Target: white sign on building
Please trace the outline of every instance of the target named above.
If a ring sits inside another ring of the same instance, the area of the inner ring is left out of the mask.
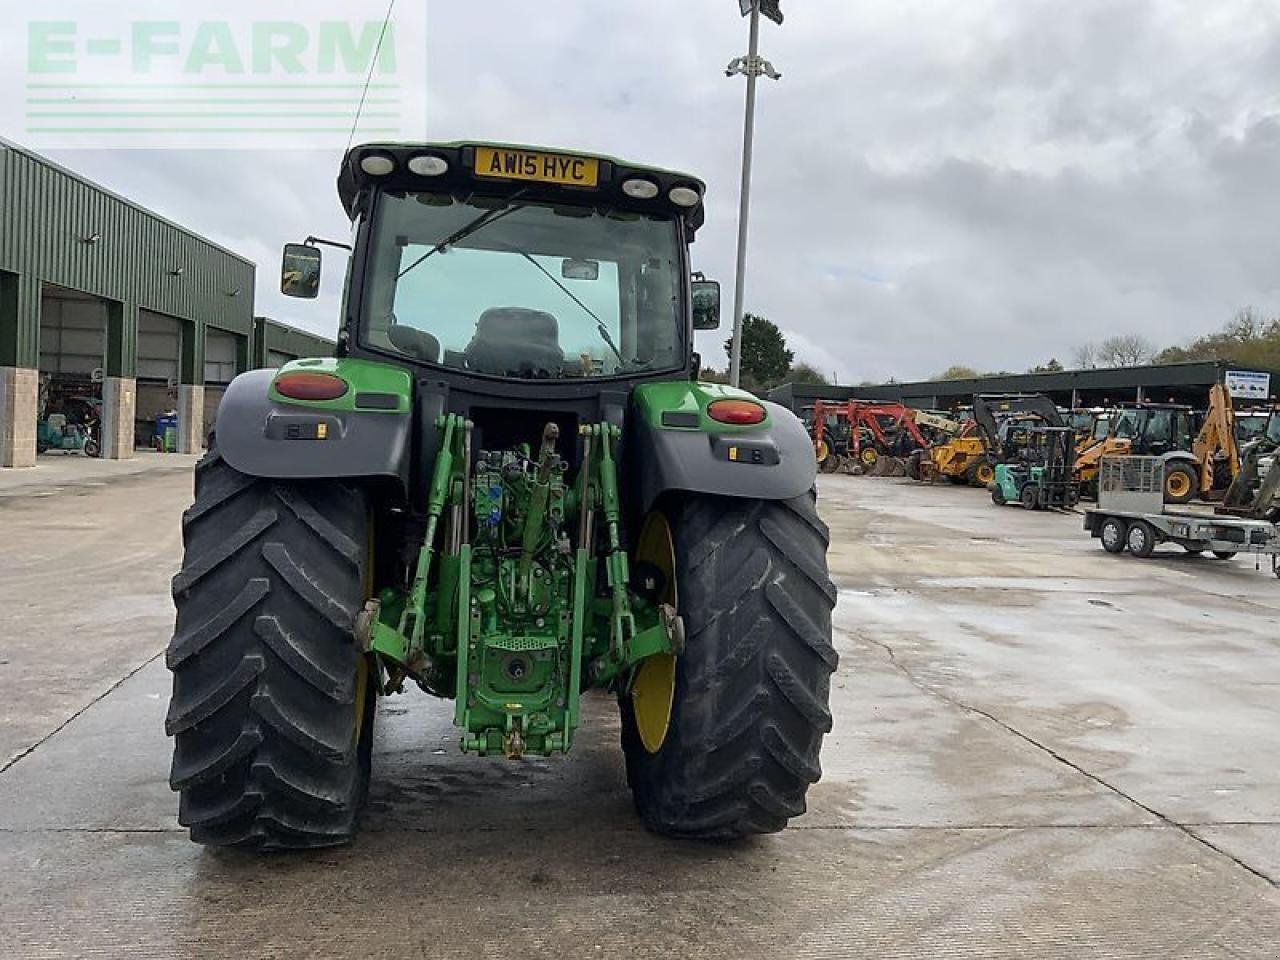
[[[1270,395],[1270,373],[1228,370],[1225,375],[1225,384],[1229,393],[1233,398],[1267,400]]]

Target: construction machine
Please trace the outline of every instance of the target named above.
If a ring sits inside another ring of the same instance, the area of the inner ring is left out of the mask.
[[[900,403],[850,399],[841,403],[815,401],[811,422],[815,456],[823,473],[850,469],[876,475],[902,475],[905,471],[904,460],[915,450],[928,448],[930,442],[916,423],[916,411]]]
[[[819,777],[820,743],[831,726],[828,679],[835,668],[826,527],[816,512],[811,439],[792,412],[732,387],[699,382],[693,332],[718,325],[719,287],[690,272],[690,247],[704,218],[704,183],[688,174],[588,153],[478,142],[365,144],[343,156],[337,190],[354,228],[335,354],[241,374],[224,393],[210,451],[195,470],[195,503],[183,516],[184,559],[172,586],[178,619],[165,659],[175,678],[165,727],[175,740],[170,785],[180,793],[179,820],[199,843],[257,849],[320,847],[352,840],[367,796],[376,701],[408,687],[451,702],[458,748],[484,764],[565,754],[602,718],[583,701],[590,690],[616,698],[628,784],[640,819],[652,830],[676,837],[722,840],[779,830],[805,810],[806,791]],[[281,276],[285,295],[318,295],[322,251],[311,243],[287,245]]]
[[[915,452],[908,461],[907,474],[914,479],[925,480],[943,477],[952,483],[988,487],[995,478],[995,464],[1015,457],[1020,446],[1027,442],[1030,425],[1041,424],[1057,427],[1066,426],[1061,414],[1050,398],[1037,394],[978,394],[973,399],[973,416],[950,441],[932,446],[927,452]]]
[[[1012,458],[997,464],[990,489],[994,504],[1019,503],[1028,510],[1071,509],[1078,501],[1078,487],[1073,477],[1075,430],[1070,426],[1051,426],[1041,423],[1024,426],[1028,438],[1014,453]]]
[[[1184,504],[1199,496],[1207,499],[1227,488],[1239,472],[1240,462],[1231,398],[1225,386],[1219,383],[1210,388],[1207,411],[1199,420],[1190,406],[1170,403],[1134,403],[1121,405],[1099,421],[1099,426],[1105,423],[1105,432],[1080,449],[1076,461],[1076,478],[1083,496],[1096,496],[1101,459],[1108,456],[1157,456],[1164,465],[1164,495],[1166,504]]]

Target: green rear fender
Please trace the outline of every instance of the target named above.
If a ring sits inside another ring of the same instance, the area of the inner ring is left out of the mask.
[[[409,488],[412,412],[412,378],[408,371],[398,366],[357,359],[320,358],[294,361],[276,370],[253,370],[234,378],[220,404],[216,424],[219,451],[230,465],[244,474],[279,479],[335,478],[381,478],[396,481],[403,492]],[[302,400],[281,395],[276,386],[278,379],[292,373],[318,374],[339,379],[346,387],[339,396],[322,400]]]
[[[675,490],[757,499],[782,500],[802,495],[813,487],[817,471],[811,440],[799,418],[780,405],[760,400],[746,391],[718,384],[677,381],[638,386],[633,392],[631,415],[624,436],[624,478],[642,513],[648,511],[663,492]],[[757,402],[765,411],[765,419],[758,424],[738,425],[718,422],[707,412],[712,402],[731,399]]]

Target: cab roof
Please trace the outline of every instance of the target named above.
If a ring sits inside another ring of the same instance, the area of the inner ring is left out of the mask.
[[[682,216],[691,237],[704,221],[705,182],[689,174],[626,161],[611,156],[536,146],[485,142],[454,141],[436,143],[414,142],[372,142],[353,147],[344,155],[337,182],[340,199],[349,217],[353,217],[363,192],[374,186],[387,186],[402,190],[457,191],[502,195],[521,190],[530,198],[588,205],[606,203],[610,206]],[[631,196],[623,190],[624,182],[644,179],[658,188],[650,198]],[[672,191],[682,187],[697,192],[696,204],[682,206],[671,199]],[[386,158],[376,167],[389,168],[386,173],[369,172],[370,158]],[[440,169],[440,160],[446,165],[440,173],[426,174],[412,170],[411,162],[420,169]]]

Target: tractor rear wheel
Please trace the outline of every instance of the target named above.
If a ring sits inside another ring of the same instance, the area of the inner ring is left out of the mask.
[[[829,679],[838,662],[831,638],[831,611],[837,595],[827,573],[828,530],[817,514],[813,492],[788,501],[762,501],[699,495],[668,501],[664,510],[672,532],[677,608],[685,622],[684,652],[677,658],[669,724],[659,744],[641,735],[632,698],[622,697],[622,744],[635,805],[645,825],[660,834],[719,841],[778,830],[805,811],[805,791],[820,777],[819,754],[823,735],[830,730]]]
[[[178,620],[165,660],[175,677],[165,730],[176,739],[170,783],[180,794],[179,819],[198,843],[259,849],[322,847],[353,839],[368,787],[375,695],[369,664],[354,643],[354,623],[366,596],[370,561],[368,504],[362,492],[333,481],[281,482],[245,476],[226,463],[214,448],[197,464],[195,504],[183,515],[184,561],[172,584]]]

